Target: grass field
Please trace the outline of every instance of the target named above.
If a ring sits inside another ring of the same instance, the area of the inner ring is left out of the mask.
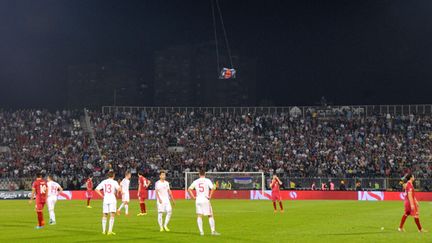
[[[30,205],[24,199],[15,201],[0,201],[1,216],[0,225],[0,242],[104,242],[113,241],[148,242],[432,242],[432,233],[418,233],[412,218],[408,219],[406,223],[406,233],[400,233],[396,231],[402,212],[402,202],[324,201],[286,201],[284,205],[286,210],[284,214],[273,214],[271,202],[267,201],[233,200],[214,200],[212,203],[215,214],[216,228],[223,235],[211,237],[207,218],[204,222],[205,236],[199,236],[194,213],[194,201],[177,201],[170,224],[171,232],[159,232],[155,207],[155,201],[148,201],[149,215],[137,218],[138,204],[135,200],[131,202],[129,218],[123,215],[116,217],[114,228],[115,236],[101,235],[101,201],[93,201],[93,209],[86,209],[84,201],[58,201],[56,208],[57,225],[51,226],[47,225],[43,230],[35,230],[36,220],[34,205]],[[421,217],[424,228],[431,229],[432,204],[424,201],[421,205]],[[45,221],[48,221],[48,214],[45,208]]]

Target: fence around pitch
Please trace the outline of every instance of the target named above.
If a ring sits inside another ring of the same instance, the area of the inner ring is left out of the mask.
[[[326,184],[327,188],[329,186],[330,182],[334,182],[335,190],[339,190],[342,181],[343,181],[347,190],[356,190],[356,182],[360,182],[360,188],[364,190],[383,190],[392,191],[401,190],[400,178],[309,178],[287,177],[283,177],[284,189],[289,189],[310,190],[314,182],[317,188],[321,190],[322,183]],[[422,191],[432,191],[432,179],[416,179],[414,183],[417,190]]]
[[[370,191],[313,191],[291,190],[284,190],[279,193],[282,200],[346,200],[369,201],[402,201],[407,197],[405,192]],[[272,191],[270,190],[264,192],[263,194],[261,190],[217,190],[212,197],[215,199],[233,199],[266,200],[272,200]],[[57,196],[58,200],[86,200],[86,191],[82,190],[64,190]],[[28,199],[31,195],[30,191],[0,191],[0,200],[21,199]],[[432,201],[432,192],[416,192],[416,199],[419,201]],[[176,199],[189,199],[184,190],[172,190],[173,196]],[[156,194],[154,190],[147,190],[147,200],[156,200]],[[130,199],[137,199],[138,197],[136,190],[130,190]],[[93,199],[102,199],[99,195],[95,194]]]
[[[356,190],[355,185],[357,181],[360,182],[361,189],[370,191],[375,190],[397,191],[401,190],[400,178],[310,178],[288,177],[280,177],[283,183],[283,189],[288,190],[310,190],[314,181],[317,189],[321,189],[321,184],[324,183],[328,186],[330,181],[334,183],[335,190],[339,190],[342,181],[344,181],[347,190]],[[0,191],[27,190],[31,190],[32,178],[0,178]],[[419,191],[432,191],[432,179],[415,179],[415,188]],[[184,181],[185,181],[184,177],[177,177],[173,178],[168,178],[173,189],[184,189],[185,186]],[[58,182],[66,189],[70,190],[79,188],[84,189],[84,184],[80,184],[77,188],[71,188],[67,186],[67,180],[63,179],[59,179]],[[131,180],[131,189],[137,189],[137,180],[135,176]],[[266,188],[269,189],[268,186],[270,182],[270,177],[266,175],[265,180]],[[94,184],[97,184],[102,178],[94,178]],[[159,179],[156,177],[149,177],[150,180],[154,182]],[[232,190],[238,189],[233,186]]]
[[[142,111],[147,112],[169,113],[176,112],[189,112],[198,111],[216,114],[227,112],[237,114],[245,114],[249,113],[260,114],[266,114],[283,113],[290,114],[295,108],[297,116],[305,116],[309,113],[317,113],[319,117],[331,116],[335,114],[341,114],[345,111],[350,110],[354,116],[369,116],[378,114],[403,115],[415,114],[428,115],[432,115],[432,104],[414,104],[410,105],[348,105],[326,106],[290,106],[268,107],[151,107],[129,106],[102,106],[102,113],[128,112],[133,113]]]

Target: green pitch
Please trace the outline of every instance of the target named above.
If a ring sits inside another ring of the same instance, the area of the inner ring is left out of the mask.
[[[432,233],[417,233],[413,219],[409,218],[406,223],[406,233],[400,233],[396,231],[402,212],[403,206],[402,202],[370,202],[348,201],[284,201],[285,214],[273,213],[271,202],[267,201],[233,200],[214,200],[212,204],[215,213],[216,229],[223,235],[219,236],[211,236],[207,219],[204,219],[205,236],[199,236],[196,224],[194,201],[177,201],[169,227],[172,232],[159,232],[155,207],[155,201],[148,201],[149,212],[147,216],[137,217],[138,207],[137,201],[131,201],[129,218],[123,215],[116,217],[114,228],[115,236],[101,235],[101,201],[92,201],[93,209],[86,209],[84,201],[58,201],[56,208],[57,225],[51,226],[47,225],[43,230],[34,230],[37,221],[33,206],[24,201],[0,201],[1,216],[0,225],[0,242],[98,242],[119,241],[142,242],[350,242],[432,242]],[[421,220],[425,229],[432,230],[432,204],[424,201],[421,205]],[[48,215],[46,208],[44,214],[47,223]]]

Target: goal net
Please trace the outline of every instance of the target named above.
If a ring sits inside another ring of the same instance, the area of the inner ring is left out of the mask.
[[[211,180],[218,190],[261,190],[264,194],[265,186],[265,178],[263,172],[206,172],[206,178]],[[189,198],[187,191],[188,187],[192,184],[193,181],[199,178],[199,172],[185,172],[185,188],[186,198]]]

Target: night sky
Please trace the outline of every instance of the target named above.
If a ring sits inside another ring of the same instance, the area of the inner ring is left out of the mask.
[[[240,56],[256,57],[258,61],[258,90],[256,106],[262,100],[269,100],[275,105],[311,105],[317,103],[322,95],[335,104],[379,104],[432,103],[429,97],[432,89],[432,1],[359,0],[333,1],[316,0],[286,1],[219,0],[233,51]],[[60,108],[65,105],[65,91],[68,65],[115,60],[127,60],[141,65],[152,73],[153,53],[157,50],[180,44],[194,44],[213,40],[213,31],[210,0],[139,0],[135,1],[129,0],[0,0],[0,109],[39,107]]]

